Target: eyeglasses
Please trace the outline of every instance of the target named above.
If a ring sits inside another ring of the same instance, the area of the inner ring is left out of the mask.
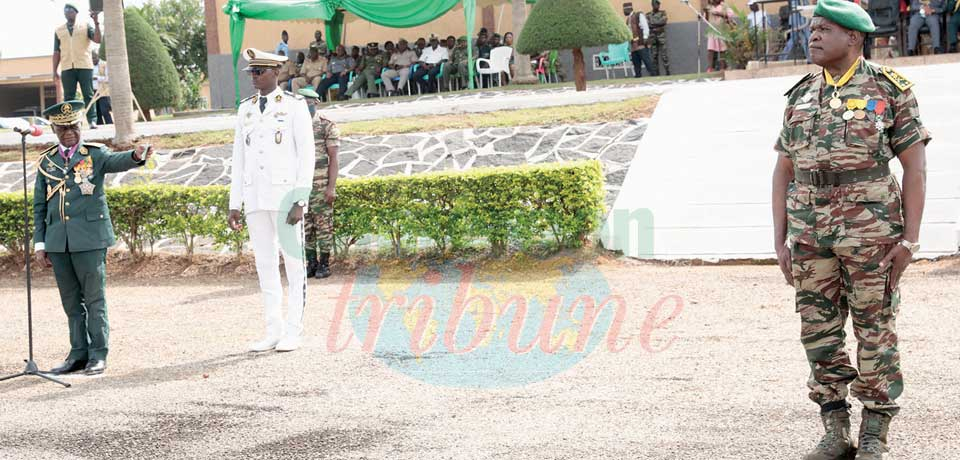
[[[259,76],[263,74],[268,72],[270,69],[258,68],[252,68],[254,69],[250,69],[246,72],[254,76]]]

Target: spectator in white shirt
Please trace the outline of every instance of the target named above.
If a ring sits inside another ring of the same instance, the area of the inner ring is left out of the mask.
[[[755,28],[763,30],[770,27],[768,16],[760,7],[756,2],[756,0],[749,0],[748,5],[750,12],[748,15],[748,22],[751,28]]]
[[[748,3],[749,10],[747,19],[753,34],[765,33],[763,37],[757,36],[754,41],[764,48],[763,53],[770,54],[770,39],[771,35],[774,31],[770,18],[755,0],[749,0]]]
[[[418,68],[411,76],[411,80],[417,83],[421,94],[437,92],[438,86],[438,76],[444,62],[449,60],[449,54],[447,48],[439,46],[439,40],[436,35],[431,34],[428,48],[424,48],[420,57]],[[425,82],[423,76],[428,76]]]
[[[99,97],[96,102],[97,116],[97,125],[112,124],[113,122],[111,113],[112,108],[108,83],[108,76],[106,62],[100,60],[97,52],[92,52],[92,60],[94,65],[93,70],[93,86],[95,94],[99,93]]]

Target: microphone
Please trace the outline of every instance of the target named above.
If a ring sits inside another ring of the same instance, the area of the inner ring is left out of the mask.
[[[14,131],[21,134],[25,136],[28,135],[35,137],[41,136],[44,133],[41,127],[35,125],[31,125],[27,128],[14,127],[13,129]]]

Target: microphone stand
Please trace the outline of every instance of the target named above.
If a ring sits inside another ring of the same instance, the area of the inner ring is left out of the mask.
[[[702,36],[701,23],[705,23],[715,32],[719,35],[720,31],[706,20],[699,10],[690,5],[690,0],[682,0],[680,1],[690,8],[698,18],[697,25],[697,33],[698,37],[697,44],[697,78],[700,79],[702,66],[701,62],[702,56]]]
[[[32,290],[31,279],[31,256],[30,247],[31,235],[29,227],[29,211],[30,205],[27,193],[26,148],[26,143],[25,138],[31,131],[16,129],[21,135],[22,155],[24,206],[24,252],[26,272],[26,281],[28,324],[28,344],[29,352],[28,359],[25,360],[26,366],[23,372],[11,376],[0,377],[0,381],[3,381],[24,376],[36,376],[59,384],[69,388],[71,385],[40,372],[34,360],[33,347],[32,312],[32,299],[31,294]]]

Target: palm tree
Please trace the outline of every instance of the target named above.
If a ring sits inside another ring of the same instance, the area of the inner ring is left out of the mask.
[[[108,71],[110,78],[110,87],[111,101],[114,108],[114,114],[113,118],[116,130],[114,144],[120,146],[131,145],[135,134],[134,127],[133,96],[130,81],[122,0],[104,0],[105,20],[107,32],[110,36],[106,43],[106,51]]]
[[[530,69],[530,56],[525,54],[520,54],[515,48],[516,75],[513,76],[513,82],[519,84],[533,84],[539,81],[532,73]],[[526,0],[512,0],[512,18],[514,35],[515,39],[520,35],[526,21]]]

